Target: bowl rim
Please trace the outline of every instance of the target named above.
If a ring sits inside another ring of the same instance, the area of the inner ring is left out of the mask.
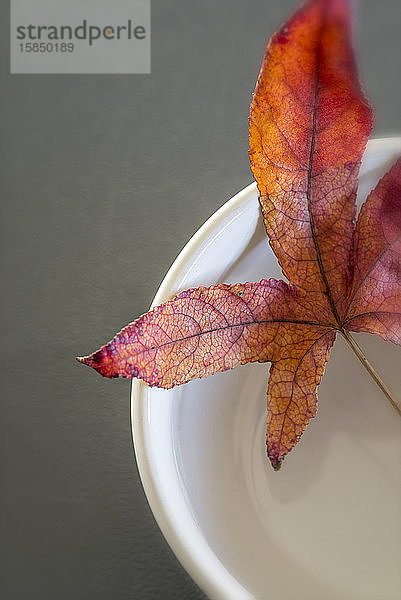
[[[149,506],[164,537],[183,567],[202,590],[213,600],[255,600],[253,595],[246,591],[230,572],[224,567],[195,526],[190,530],[183,523],[181,514],[170,510],[165,501],[165,493],[162,489],[148,453],[145,426],[146,421],[144,393],[148,387],[145,383],[133,378],[131,390],[131,431],[136,460],[141,480]],[[153,307],[163,302],[171,290],[172,283],[177,280],[185,264],[200,250],[207,240],[221,232],[221,224],[229,222],[230,215],[245,206],[257,193],[257,183],[253,182],[240,191],[227,201],[214,213],[205,222],[190,239],[175,259],[159,287],[150,307]],[[381,148],[401,150],[401,135],[368,140],[367,148],[370,153],[377,153]]]

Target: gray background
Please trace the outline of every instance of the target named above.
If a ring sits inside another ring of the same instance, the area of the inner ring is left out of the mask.
[[[247,155],[247,113],[266,40],[297,3],[293,0],[152,0],[152,75],[9,75],[8,2],[1,0],[1,137],[1,370],[2,405],[1,428],[1,520],[0,597],[5,600],[57,600],[200,599],[204,596],[179,565],[157,528],[144,496],[134,461],[129,420],[129,381],[105,380],[75,362],[74,355],[90,352],[110,338],[122,326],[146,310],[171,262],[200,225],[225,201],[251,181]],[[400,131],[400,0],[360,0],[357,11],[357,44],[365,88],[376,109],[376,136],[386,136]]]

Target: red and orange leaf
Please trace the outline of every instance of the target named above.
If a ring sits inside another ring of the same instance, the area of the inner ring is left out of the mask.
[[[358,82],[350,39],[349,8],[347,0],[309,0],[272,39],[267,49],[251,107],[250,124],[250,161],[260,194],[260,203],[270,243],[290,284],[272,279],[254,283],[203,287],[182,292],[173,299],[155,308],[126,327],[107,344],[92,354],[78,359],[108,377],[139,377],[150,385],[169,388],[250,362],[272,362],[268,390],[267,452],[274,469],[279,468],[284,456],[293,448],[317,410],[317,390],[337,332],[342,332],[352,346],[356,346],[345,330],[374,332],[393,342],[401,343],[401,161],[382,180],[362,208],[355,230],[355,199],[360,162],[372,125],[372,114]]]
[[[349,32],[349,9],[347,0],[313,0],[300,9],[272,39],[267,49],[251,106],[250,123],[250,158],[252,170],[259,189],[261,206],[270,243],[287,278],[304,289],[329,292],[338,312],[348,280],[348,257],[351,248],[357,179],[361,159],[372,125],[372,113],[359,87]]]
[[[284,354],[292,361],[300,360],[310,345],[334,327],[326,297],[322,293],[309,298],[302,290],[296,290],[283,282],[271,279],[255,283],[203,287],[182,292],[174,299],[154,309],[127,326],[106,345],[91,355],[77,360],[94,368],[101,374],[108,377],[139,377],[152,386],[169,388],[250,362],[279,361]],[[323,319],[304,318],[305,313],[311,315],[318,308]]]
[[[353,258],[354,276],[349,299],[349,306],[344,326],[351,331],[376,333],[388,340],[401,345],[401,159],[399,159],[392,168],[380,181],[375,189],[371,192],[361,210],[356,227]]]

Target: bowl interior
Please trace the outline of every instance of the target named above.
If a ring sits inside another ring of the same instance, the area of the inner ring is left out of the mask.
[[[401,489],[399,470],[401,455],[399,418],[341,339],[337,339],[319,391],[319,410],[298,445],[286,458],[280,472],[272,471],[265,453],[266,391],[269,365],[251,364],[167,391],[152,389],[136,381],[133,385],[133,422],[135,447],[141,475],[151,507],[165,536],[187,570],[211,598],[285,600],[339,600],[394,600],[400,598],[401,514],[399,508]],[[205,224],[176,260],[154,300],[157,305],[182,289],[204,284],[256,281],[264,277],[281,277],[281,271],[268,243],[259,214],[256,189],[253,184],[231,200]],[[401,151],[401,138],[370,141],[362,166],[358,198],[360,202]],[[393,391],[400,391],[400,349],[374,336],[358,335],[358,340]]]

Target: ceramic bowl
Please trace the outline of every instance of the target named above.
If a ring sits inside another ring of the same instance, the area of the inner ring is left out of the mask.
[[[132,382],[132,415],[134,446],[142,481],[152,510],[165,537],[186,570],[212,600],[398,600],[401,596],[400,566],[401,546],[400,418],[342,340],[338,337],[319,391],[319,409],[298,446],[286,458],[280,472],[274,472],[267,461],[265,448],[267,364],[248,365],[167,391],[147,387],[139,381]],[[268,244],[258,206],[256,186],[252,184],[232,198],[201,227],[172,265],[152,304],[160,304],[181,290],[200,285],[254,281],[270,277],[281,277],[280,267]],[[370,141],[362,164],[358,199],[360,203],[401,152],[401,137]],[[358,340],[389,386],[401,393],[400,352],[397,347],[369,334],[358,334]]]

